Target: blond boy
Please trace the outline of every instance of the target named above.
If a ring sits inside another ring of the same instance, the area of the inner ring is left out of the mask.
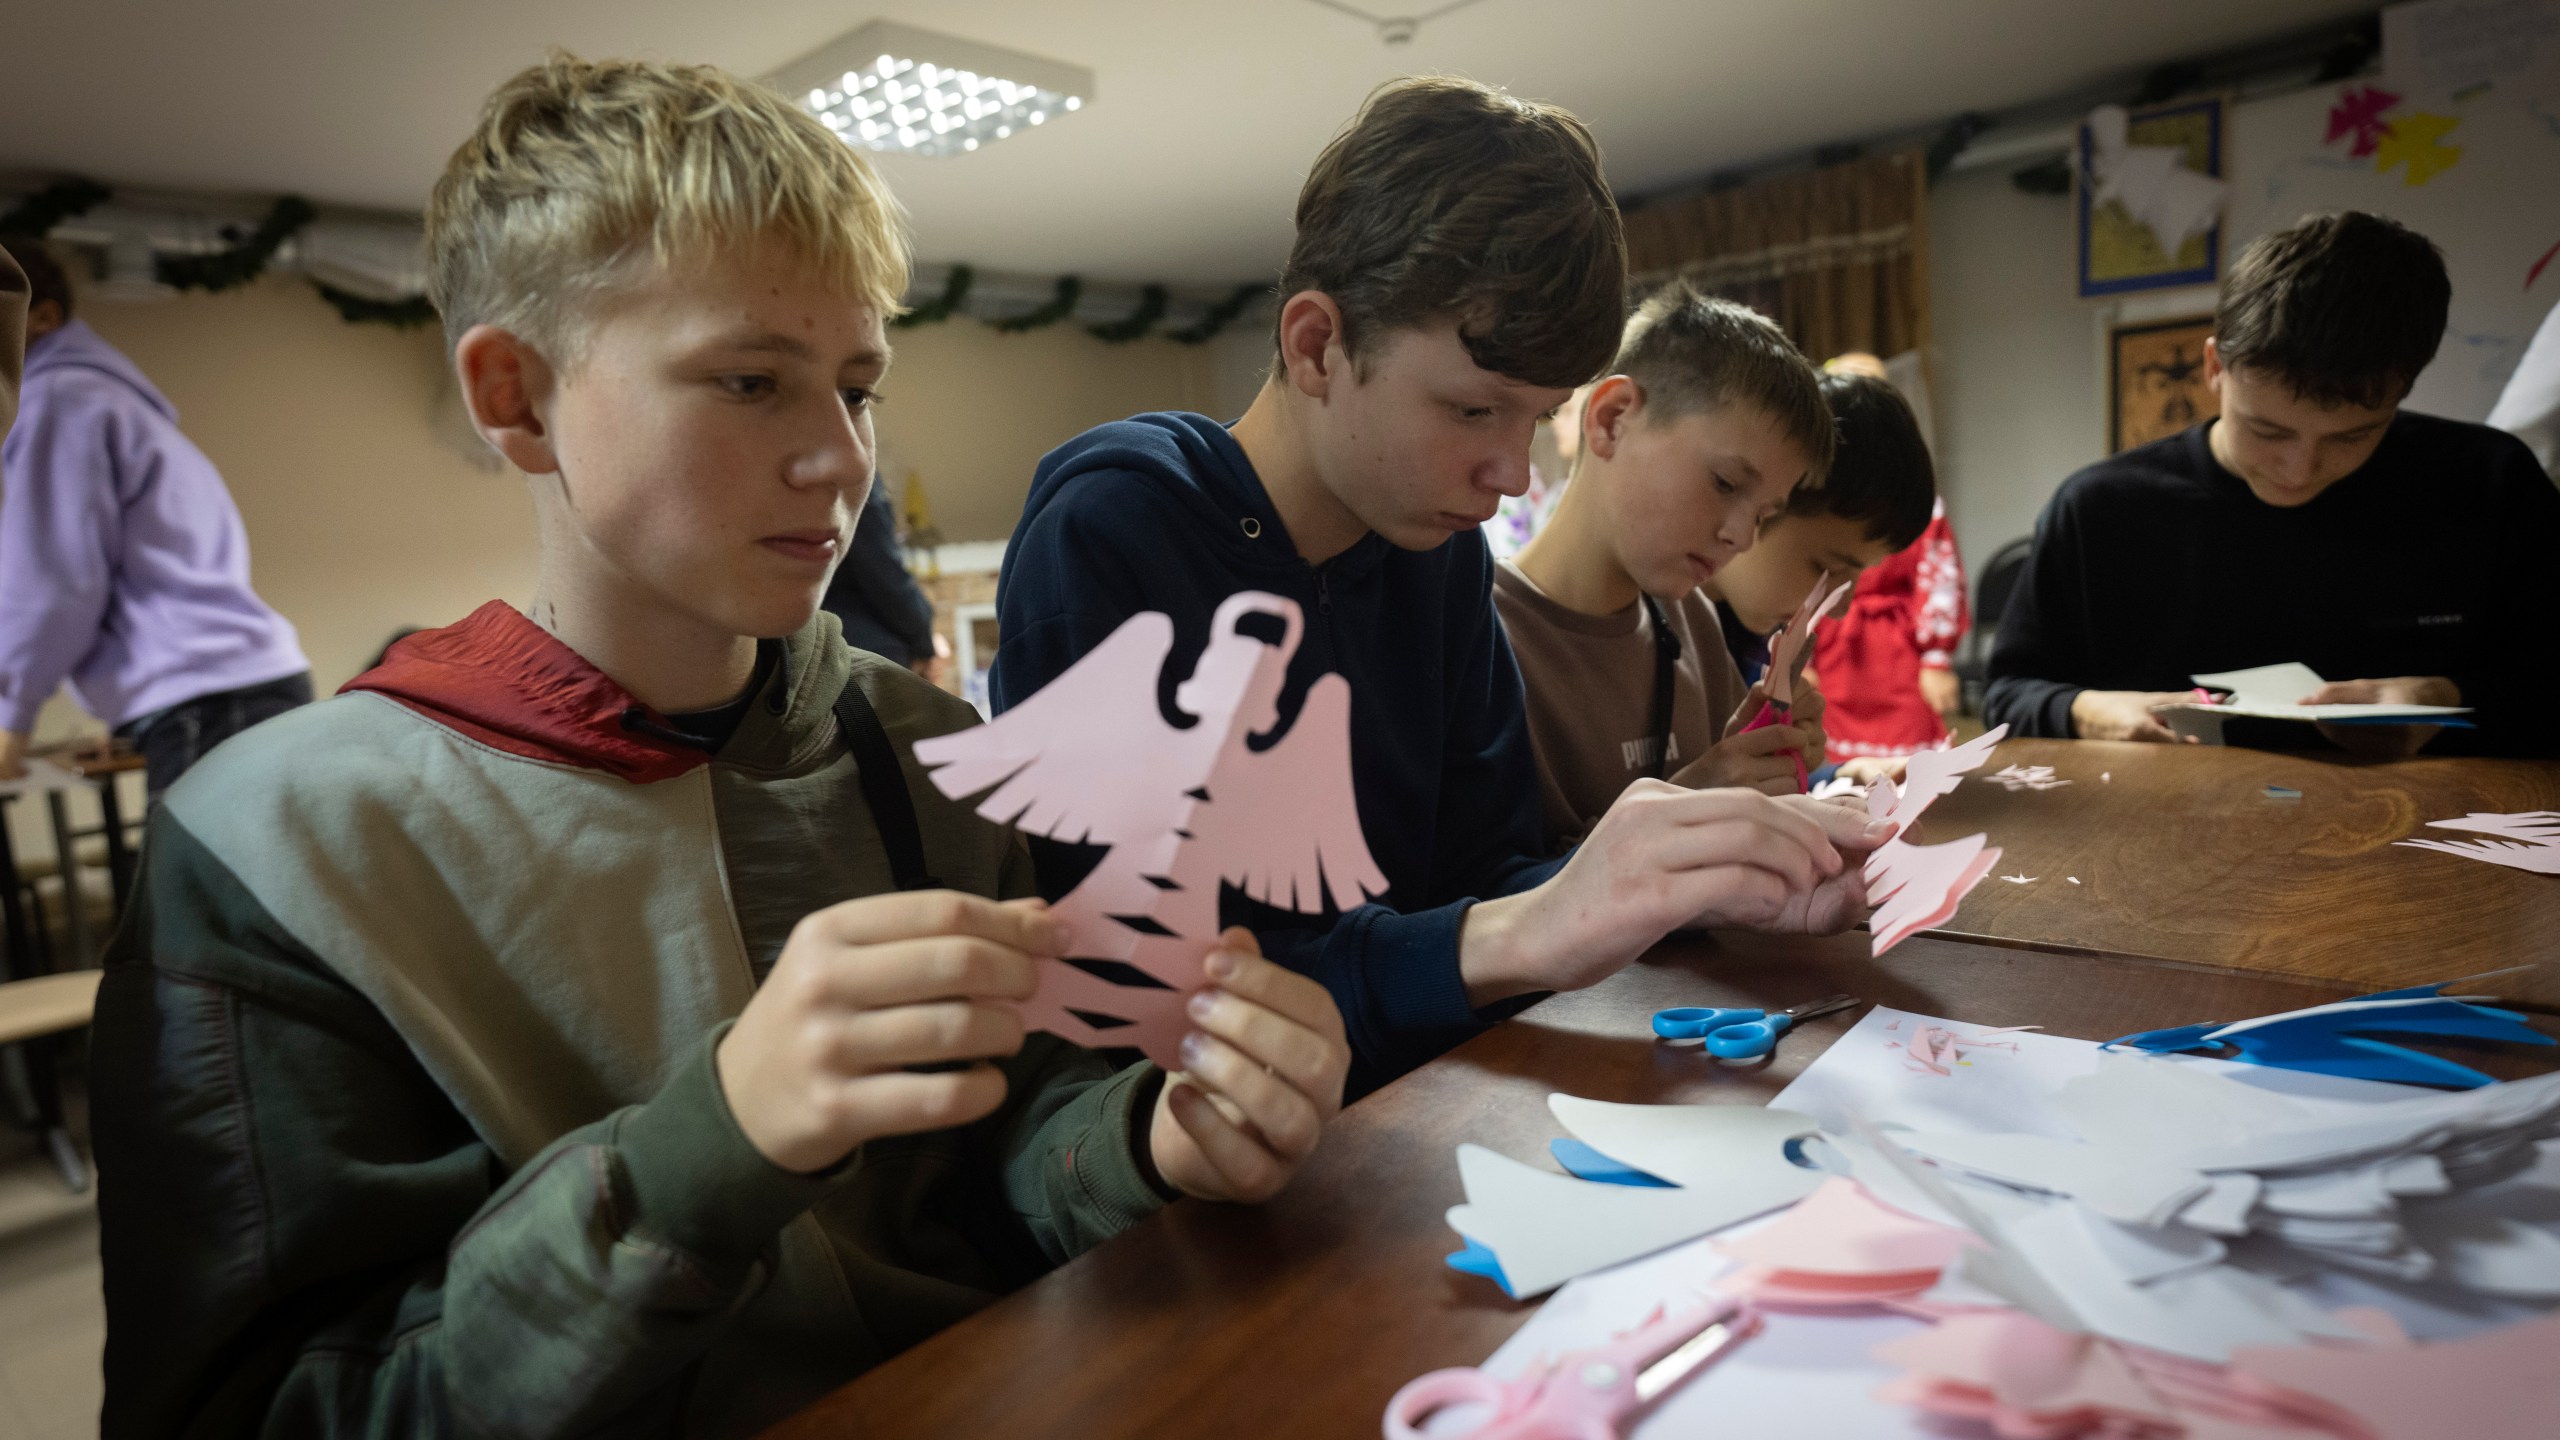
[[[227,744],[168,794],[99,1006],[95,1099],[109,1324],[105,1434],[748,1434],[1180,1195],[1258,1199],[1284,1183],[1337,1105],[1349,1052],[1323,990],[1234,944],[1212,958],[1179,1080],[1024,1033],[1011,1007],[1062,939],[1035,901],[1019,841],[934,795],[908,751],[973,714],[896,664],[846,648],[816,605],[871,479],[873,401],[908,260],[894,203],[862,160],[782,99],[711,70],[558,59],[502,85],[440,182],[427,220],[432,283],[475,425],[531,482],[541,564],[529,614],[495,601],[459,624],[410,639],[349,691]]]

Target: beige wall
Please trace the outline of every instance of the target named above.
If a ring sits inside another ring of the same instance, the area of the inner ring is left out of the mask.
[[[895,357],[877,422],[886,476],[903,484],[911,474],[921,477],[936,526],[948,542],[1003,540],[1017,521],[1038,459],[1052,447],[1094,425],[1149,410],[1188,409],[1234,418],[1239,367],[1257,364],[1268,342],[1257,329],[1205,346],[1185,346],[1159,339],[1107,346],[1067,324],[1018,335],[1003,335],[971,320],[956,321],[891,332]]]

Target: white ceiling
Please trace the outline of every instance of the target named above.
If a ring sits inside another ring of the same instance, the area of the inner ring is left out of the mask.
[[[1361,22],[1303,0],[859,0],[436,0],[12,0],[0,73],[0,171],[70,171],[125,185],[303,195],[326,202],[414,211],[489,87],[556,44],[578,53],[706,61],[759,75],[878,15],[1092,67],[1100,94],[1078,114],[961,158],[886,160],[892,185],[914,213],[923,258],[1110,279],[1218,283],[1267,273],[1285,253],[1296,189],[1309,160],[1376,82],[1423,69],[1467,74],[1568,105],[1596,128],[1621,192],[1638,193],[1756,158],[2026,102],[2162,60],[2214,50],[2372,8],[2372,0],[1735,0],[1486,0],[1427,24],[1413,44],[1389,49]],[[1369,1],[1370,11],[1429,10],[1438,0]]]

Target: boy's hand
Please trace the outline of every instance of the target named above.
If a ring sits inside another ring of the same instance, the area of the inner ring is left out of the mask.
[[[1745,788],[1775,797],[1798,793],[1795,761],[1784,751],[1801,750],[1809,741],[1804,731],[1794,725],[1772,725],[1753,731],[1730,734],[1671,777],[1671,783],[1688,789]]]
[[[2179,738],[2154,712],[2160,706],[2196,701],[2193,692],[2132,692],[2081,690],[2073,699],[2070,710],[2075,738],[2094,740],[2121,740],[2172,743]]]
[[[0,781],[10,781],[24,778],[27,773],[25,762],[27,736],[18,732],[0,731]]]
[[[2411,676],[2325,683],[2297,703],[2309,705],[2334,704],[2376,704],[2450,706],[2462,704],[2460,688],[2447,677]],[[2333,743],[2352,753],[2382,758],[2400,758],[2417,753],[2443,730],[2443,726],[2420,723],[2401,725],[2338,725],[2321,721],[2317,728]]]
[[[1663,782],[1640,779],[1623,792],[1558,874],[1540,887],[1470,907],[1461,930],[1461,967],[1471,1003],[1480,1006],[1530,991],[1581,989],[1624,967],[1677,927],[1710,926],[1817,928],[1853,920],[1864,896],[1855,858],[1890,839],[1894,828],[1850,807],[1797,797],[1775,798],[1744,790],[1687,791]]]
[[[1159,1175],[1183,1193],[1204,1199],[1260,1201],[1280,1190],[1315,1147],[1324,1126],[1340,1109],[1350,1055],[1342,1020],[1330,995],[1320,984],[1263,959],[1253,933],[1238,926],[1227,930],[1205,964],[1213,984],[1190,997],[1189,1012],[1198,1029],[1184,1038],[1185,1071],[1166,1079],[1151,1121],[1148,1146]]]
[[[1018,1052],[1025,1032],[1012,1005],[1035,991],[1034,958],[1064,953],[1065,930],[1036,900],[1000,903],[953,891],[893,893],[853,900],[813,913],[796,925],[772,971],[719,1047],[714,1059],[720,1084],[740,1128],[758,1151],[782,1169],[808,1174],[834,1165],[870,1138],[962,1126],[994,1111],[1006,1095],[1003,1073],[985,1062],[954,1071],[918,1074],[904,1067],[937,1062],[982,1061]]]

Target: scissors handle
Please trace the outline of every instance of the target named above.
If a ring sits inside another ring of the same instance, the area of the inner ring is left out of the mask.
[[[1723,1027],[1705,1036],[1705,1049],[1719,1058],[1737,1060],[1760,1058],[1771,1053],[1778,1039],[1793,1023],[1783,1012]]]
[[[1652,1027],[1657,1036],[1667,1039],[1698,1039],[1724,1027],[1762,1019],[1765,1011],[1755,1008],[1678,1007],[1659,1011],[1653,1016]]]
[[[1473,1367],[1456,1367],[1429,1372],[1407,1383],[1394,1394],[1386,1408],[1383,1433],[1387,1440],[1425,1440],[1425,1432],[1418,1428],[1442,1409],[1460,1405],[1488,1405],[1495,1411],[1474,1429],[1464,1433],[1471,1439],[1499,1434],[1495,1427],[1515,1416],[1520,1407],[1517,1398],[1523,1390]]]
[[[1771,726],[1792,723],[1792,707],[1780,707],[1773,701],[1764,701],[1763,706],[1743,728],[1743,733]],[[1800,751],[1790,748],[1779,752],[1789,756],[1794,762],[1800,794],[1809,787],[1809,774]]]

